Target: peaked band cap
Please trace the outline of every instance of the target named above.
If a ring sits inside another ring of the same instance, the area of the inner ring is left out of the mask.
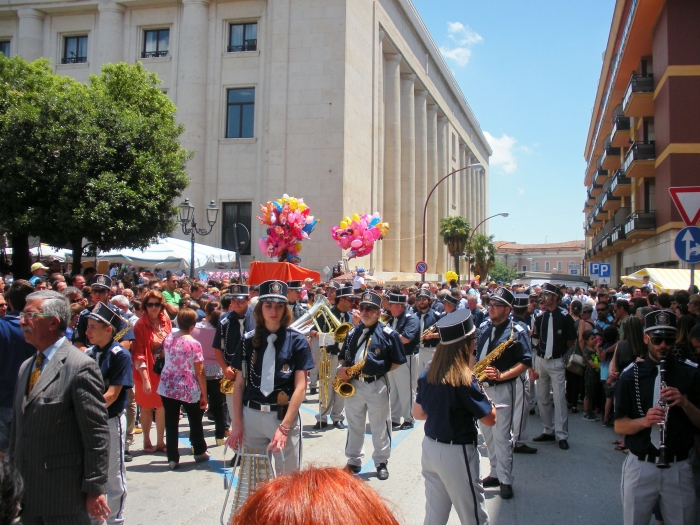
[[[91,288],[98,287],[98,288],[107,289],[107,290],[111,289],[111,279],[109,276],[102,274],[96,274],[91,283]]]
[[[287,294],[287,285],[285,282],[276,280],[269,280],[271,281],[266,281],[260,284],[259,291],[259,301],[271,301],[288,303]]]
[[[227,292],[231,295],[239,297],[249,297],[249,286],[237,284],[233,284],[227,288]]]
[[[423,288],[415,295],[416,299],[423,297],[425,297],[431,300],[435,298],[434,297],[433,294],[427,289]]]
[[[677,332],[676,323],[676,315],[672,312],[668,310],[660,310],[651,312],[645,316],[645,321],[644,332],[652,334],[668,332]]]
[[[456,306],[459,304],[459,300],[451,295],[452,294],[448,294],[444,297],[444,301],[448,302]]]
[[[449,314],[441,318],[435,325],[438,331],[441,344],[449,344],[459,342],[475,332],[476,328],[473,322],[471,311],[467,309],[462,309]]]
[[[382,297],[372,290],[365,290],[360,297],[360,305],[364,304],[377,307],[377,308],[381,308]]]
[[[557,295],[560,299],[562,297],[562,293],[559,287],[550,283],[544,283],[542,286],[542,292],[544,292],[549,293]]]
[[[516,294],[514,297],[512,304],[513,307],[527,307],[529,304],[529,296],[525,294]]]
[[[122,319],[117,311],[115,307],[99,301],[89,314],[87,314],[88,319],[99,321],[112,326],[115,330],[118,330],[122,323]]]
[[[298,291],[296,290],[301,290],[303,287],[302,281],[298,280],[294,280],[290,281],[287,281],[286,283],[288,291],[289,290],[293,290]]]
[[[408,296],[406,295],[393,293],[389,293],[388,296],[388,300],[389,304],[398,304],[405,305],[407,304]]]
[[[337,294],[336,295],[338,298],[343,297],[354,297],[354,292],[352,286],[345,286],[337,290]]]
[[[494,301],[498,301],[512,308],[514,297],[512,292],[503,287],[497,287],[494,291],[490,298],[490,300]]]

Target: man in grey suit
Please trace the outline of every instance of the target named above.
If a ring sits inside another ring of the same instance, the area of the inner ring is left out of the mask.
[[[110,513],[105,496],[107,480],[109,431],[107,410],[103,395],[104,385],[97,363],[70,344],[63,334],[70,320],[70,303],[63,295],[52,291],[40,291],[29,295],[20,318],[20,324],[26,340],[37,349],[37,354],[23,363],[20,369],[15,394],[11,430],[9,456],[23,477],[25,484],[22,518],[23,525],[38,525],[89,524],[91,517],[102,522]]]

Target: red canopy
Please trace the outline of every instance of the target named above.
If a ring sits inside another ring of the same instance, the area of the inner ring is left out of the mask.
[[[253,285],[257,285],[268,280],[281,280],[279,281],[303,280],[310,278],[317,283],[321,283],[321,277],[319,272],[313,271],[290,263],[282,262],[265,262],[255,261],[250,264],[249,278],[246,284]]]

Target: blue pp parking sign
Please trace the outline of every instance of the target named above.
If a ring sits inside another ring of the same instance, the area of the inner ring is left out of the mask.
[[[608,263],[600,263],[599,265],[598,272],[598,276],[601,278],[610,278],[611,265]]]
[[[599,274],[599,269],[600,263],[596,262],[590,262],[589,265],[589,275],[592,276],[598,276]]]

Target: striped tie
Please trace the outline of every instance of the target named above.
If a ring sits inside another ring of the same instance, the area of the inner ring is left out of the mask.
[[[42,366],[44,358],[44,353],[37,353],[35,361],[35,366],[31,373],[29,381],[28,391],[27,395],[31,394],[32,390],[40,378]]]

